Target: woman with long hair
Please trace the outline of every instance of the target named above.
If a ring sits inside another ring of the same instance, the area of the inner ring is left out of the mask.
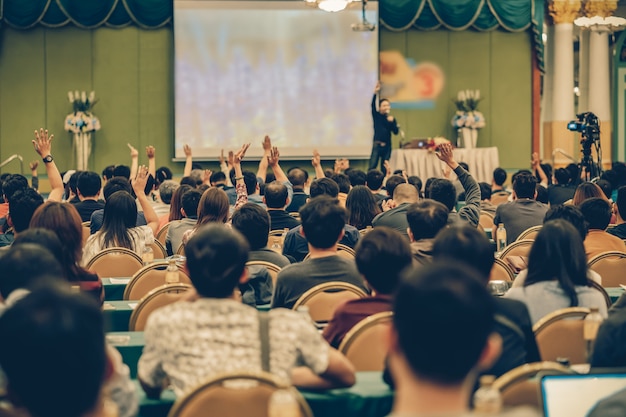
[[[523,286],[510,289],[505,297],[517,299],[526,303],[533,323],[535,323],[545,315],[559,309],[569,307],[598,307],[602,316],[607,317],[607,310],[606,303],[602,294],[590,285],[588,277],[588,266],[582,239],[579,233],[567,220],[557,219],[545,223],[538,234],[531,249],[528,260],[528,272]]]
[[[103,249],[114,247],[122,247],[132,250],[141,255],[145,246],[151,245],[158,228],[158,218],[148,199],[143,191],[147,180],[147,167],[141,166],[136,178],[131,183],[144,213],[147,225],[143,226],[136,226],[137,206],[134,198],[127,191],[118,191],[109,196],[105,204],[103,223],[101,229],[89,237],[83,250],[83,264],[88,263],[90,259]]]
[[[602,190],[597,184],[590,182],[583,182],[578,185],[572,199],[572,204],[579,207],[582,202],[590,198],[601,198],[608,201],[608,199]]]
[[[38,208],[33,215],[29,227],[45,229],[55,233],[64,246],[59,260],[70,283],[75,283],[84,291],[102,302],[104,295],[102,283],[97,274],[88,271],[80,266],[83,250],[82,246],[83,230],[80,216],[74,205],[67,203],[53,202],[49,201]]]
[[[196,225],[191,229],[185,232],[182,239],[183,244],[186,244],[187,242],[199,227],[205,224],[213,222],[225,224],[229,220],[230,209],[229,200],[227,194],[220,188],[209,188],[203,193],[198,206],[198,217]]]
[[[360,230],[372,225],[372,219],[381,212],[370,189],[365,186],[357,185],[352,188],[348,194],[346,200],[346,208],[348,211],[348,223]]]

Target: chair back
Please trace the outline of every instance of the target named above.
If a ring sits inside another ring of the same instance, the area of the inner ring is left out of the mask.
[[[338,250],[337,255],[341,257],[354,260],[356,255],[354,250],[348,246],[344,244],[339,243],[337,246]]]
[[[596,289],[597,290],[603,295],[605,302],[607,306],[607,309],[611,308],[611,307],[613,303],[608,293],[604,287],[596,282],[592,280],[589,280],[589,286]]]
[[[575,371],[558,363],[545,361],[547,362],[537,362],[522,365],[507,372],[495,380],[493,386],[500,391],[504,407],[529,406],[541,409],[540,380],[537,375],[544,375],[574,374]]]
[[[168,230],[172,222],[168,222],[159,229],[155,237],[155,239],[159,241],[164,247],[166,243],[166,235],[167,237]]]
[[[626,284],[626,252],[608,251],[599,254],[591,258],[588,262],[589,268],[598,273],[602,278],[602,286],[607,287],[618,287],[622,284]]]
[[[500,253],[499,258],[504,260],[508,256],[518,256],[527,257],[534,242],[534,240],[526,239],[528,240],[517,240],[509,245]]]
[[[489,281],[507,281],[512,282],[515,278],[515,273],[506,262],[499,258],[496,258],[491,271]]]
[[[161,242],[155,239],[151,245],[149,246],[151,247],[153,251],[153,255],[154,259],[163,259],[167,258],[167,253],[165,248]]]
[[[137,271],[143,267],[143,262],[140,256],[130,249],[119,247],[113,247],[102,250],[91,259],[86,266],[86,269],[96,273],[102,278],[115,277],[128,277],[134,275]]]
[[[583,336],[584,319],[590,312],[590,308],[580,307],[570,307],[557,310],[545,316],[535,323],[533,330],[540,353],[542,359],[555,362],[558,358],[568,358],[571,364],[580,364],[588,362],[587,355],[587,344]]]
[[[160,308],[180,300],[186,291],[193,288],[189,285],[185,284],[166,284],[153,290],[140,300],[131,314],[129,324],[129,331],[143,331],[149,316],[152,312]]]
[[[492,229],[495,227],[494,224],[494,216],[491,214],[487,212],[481,212],[480,215],[478,224],[484,229]]]
[[[505,192],[498,192],[491,195],[491,201],[492,205],[497,206],[503,203],[504,203],[508,202],[509,194]]]
[[[165,279],[168,262],[157,262],[146,266],[137,271],[128,283],[125,288],[123,296],[123,300],[140,300],[151,291],[165,284]],[[177,264],[178,270],[179,282],[185,284],[192,286],[192,282],[182,266]]]
[[[186,244],[182,243],[181,244],[178,248],[176,252],[176,255],[180,255],[184,256],[185,254],[185,245]]]
[[[269,232],[268,241],[268,247],[272,250],[278,253],[282,253],[282,249],[284,244],[284,240],[286,235],[289,230],[288,227],[280,230],[274,230]]]
[[[362,289],[352,284],[344,282],[332,281],[314,286],[303,294],[294,304],[293,309],[296,310],[301,306],[306,305],[309,309],[309,313],[313,321],[323,323],[330,321],[334,314],[335,309],[340,305],[349,300],[362,298],[368,295]]]
[[[536,225],[538,226],[533,226],[527,229],[520,234],[516,240],[516,241],[525,240],[532,240],[534,241],[537,235],[541,229],[543,225]]]
[[[245,266],[259,266],[263,267],[267,270],[271,277],[273,285],[275,288],[278,274],[282,268],[277,265],[267,261],[248,261]]]
[[[375,314],[364,319],[355,325],[346,335],[343,339],[339,347],[339,351],[344,354],[353,365],[356,371],[383,371],[385,367],[385,359],[387,355],[387,349],[386,336],[393,317],[393,312],[389,311]]]
[[[371,226],[367,226],[363,229],[360,229],[359,232],[361,236],[363,236],[372,230],[373,230],[373,227]]]
[[[170,411],[167,417],[204,417],[208,416],[233,417],[269,417],[269,403],[271,395],[278,390],[288,390],[296,401],[299,407],[299,413],[292,415],[302,417],[314,417],[306,401],[301,394],[286,382],[269,373],[263,372],[239,372],[220,375],[210,379],[198,386],[192,391],[177,400]]]

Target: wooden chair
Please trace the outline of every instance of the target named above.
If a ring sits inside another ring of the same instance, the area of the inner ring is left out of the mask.
[[[136,272],[126,286],[123,296],[123,300],[138,300],[144,297],[151,291],[165,284],[165,280],[166,270],[169,264],[167,261],[161,262],[153,263],[142,268]],[[182,266],[178,265],[179,282],[185,284],[192,286],[190,278]]]
[[[362,298],[368,296],[363,290],[355,285],[344,282],[332,281],[314,286],[303,294],[294,304],[293,309],[296,310],[301,306],[306,305],[309,309],[309,313],[313,321],[322,323],[330,321],[333,316],[335,309],[341,304],[349,300]]]
[[[540,408],[541,402],[540,388],[539,384],[540,380],[537,376],[542,375],[574,374],[575,371],[558,363],[557,362],[537,362],[522,365],[507,372],[495,380],[493,386],[501,392],[504,407],[512,407],[525,405]]]
[[[497,206],[503,203],[504,203],[508,202],[509,194],[505,192],[496,192],[491,195],[491,201],[492,205]]]
[[[515,278],[515,273],[506,262],[501,259],[496,258],[491,271],[489,280],[492,281],[500,280],[505,281],[513,281]]]
[[[509,245],[503,250],[499,256],[500,259],[505,260],[507,256],[520,256],[527,257],[534,242],[534,240],[528,240],[518,240],[514,242]]]
[[[354,260],[356,255],[355,251],[347,245],[339,243],[337,246],[337,255],[344,258],[352,260]],[[310,257],[310,253],[307,253],[307,254],[304,259],[305,260],[309,259]]]
[[[516,241],[527,240],[532,240],[534,241],[537,234],[538,234],[542,227],[542,225],[536,225],[538,226],[533,226],[527,229],[520,234],[516,240]]]
[[[129,249],[118,247],[113,247],[102,250],[91,259],[86,266],[86,269],[96,273],[102,278],[109,277],[130,277],[143,267],[143,262],[141,257],[137,254]]]
[[[165,248],[162,243],[158,240],[155,239],[151,245],[149,246],[152,248],[153,252],[154,259],[163,259],[167,258],[167,253]]]
[[[604,287],[598,283],[592,280],[589,280],[589,282],[590,286],[601,292],[603,296],[607,306],[607,309],[611,308],[611,307],[613,303],[608,293]]]
[[[296,401],[299,407],[299,413],[292,414],[301,417],[314,417],[306,401],[301,394],[286,382],[269,373],[263,372],[239,372],[219,375],[206,381],[181,398],[177,399],[167,417],[204,417],[208,416],[231,417],[268,417],[269,399],[276,390],[288,390]]]
[[[148,318],[151,313],[159,308],[170,304],[180,300],[186,291],[192,289],[191,285],[180,284],[169,284],[158,287],[150,292],[140,300],[131,314],[129,322],[129,331],[143,331],[145,327]]]
[[[583,337],[583,326],[585,316],[590,313],[590,309],[583,307],[570,307],[557,310],[545,316],[535,323],[533,330],[542,360],[555,361],[560,357],[568,358],[571,364],[578,364],[587,363],[587,344]]]
[[[372,230],[373,230],[373,227],[371,226],[366,226],[366,228],[362,229],[359,230],[360,235],[363,236]]]
[[[166,238],[168,230],[172,222],[168,222],[159,229],[155,237],[156,241],[157,239],[164,247],[166,244]]]
[[[185,254],[185,244],[181,244],[178,248],[176,252],[176,255],[180,255],[184,256]]]
[[[609,251],[598,254],[588,261],[589,268],[601,275],[602,279],[602,286],[607,287],[618,287],[622,284],[626,284],[626,252]]]
[[[300,220],[301,219],[300,214],[299,212],[289,212],[288,214],[296,219]]]
[[[339,351],[345,355],[354,366],[356,371],[383,371],[385,366],[385,359],[387,355],[386,335],[391,324],[393,313],[390,311],[375,314],[364,319],[355,325],[346,335],[343,339],[339,347]]]
[[[82,242],[83,248],[91,234],[90,226],[91,222],[89,221],[85,221],[87,222],[82,222]]]
[[[285,236],[290,229],[286,228],[281,230],[274,230],[269,232],[268,243],[268,247],[274,251],[278,253],[282,254],[282,250],[284,242]]]
[[[277,265],[267,261],[248,261],[245,266],[260,266],[266,268],[271,277],[273,285],[275,288],[278,273],[283,269]]]
[[[481,225],[483,229],[491,229],[495,228],[494,223],[494,217],[492,214],[485,212],[481,212],[480,214],[479,221],[479,225]]]

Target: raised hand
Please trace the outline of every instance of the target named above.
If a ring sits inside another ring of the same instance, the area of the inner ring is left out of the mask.
[[[220,166],[225,162],[224,149],[221,149],[221,152],[219,158],[219,162]]]
[[[36,160],[34,160],[29,163],[29,167],[31,171],[36,171],[38,167],[39,162]]]
[[[210,178],[213,173],[211,170],[207,169],[206,168],[203,172],[203,183],[208,184],[210,184]]]
[[[436,153],[437,157],[442,161],[448,164],[450,164],[453,160],[453,156],[452,145],[448,143],[443,143],[438,146],[438,150]]]
[[[138,158],[139,154],[137,149],[133,147],[130,143],[127,143],[127,145],[130,151],[130,154],[131,158]]]
[[[280,155],[277,147],[273,147],[270,149],[270,153],[267,157],[268,164],[272,167],[274,167],[278,164]]]
[[[228,154],[228,166],[231,167],[234,165],[234,153],[233,151],[229,151]]]
[[[187,144],[184,144],[183,146],[183,150],[186,157],[191,157],[192,155],[192,151],[191,147]]]
[[[378,81],[375,87],[374,92],[377,93],[379,92],[381,88],[381,84],[380,81]]]
[[[384,169],[385,167],[386,172],[385,176],[388,178],[391,177],[392,173],[391,167],[388,160],[384,160],[383,163]]]
[[[272,150],[272,146],[270,137],[267,135],[266,135],[262,143],[263,150],[266,152],[268,152]]]
[[[240,165],[241,162],[245,155],[245,154],[250,146],[249,142],[248,144],[241,145],[243,146],[233,155],[233,164],[236,165]]]
[[[155,150],[154,146],[150,145],[146,147],[146,154],[149,160],[150,159],[154,159],[155,157]]]
[[[320,154],[316,148],[313,152],[312,162],[311,160],[311,162],[313,167],[319,167],[321,163],[321,158]]]
[[[39,131],[35,130],[34,132],[35,138],[32,142],[34,146],[35,151],[42,157],[50,155],[51,151],[51,142],[54,137],[53,133],[49,135],[47,128],[45,131],[42,127]]]
[[[148,175],[148,167],[141,164],[138,168],[136,177],[131,181],[133,189],[138,197],[141,194],[145,195],[144,191],[147,183]]]

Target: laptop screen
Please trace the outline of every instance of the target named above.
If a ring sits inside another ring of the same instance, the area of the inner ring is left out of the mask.
[[[566,375],[546,375],[541,378],[541,393],[545,417],[585,417],[599,401],[621,390],[626,388],[626,374],[614,374],[588,374]]]

